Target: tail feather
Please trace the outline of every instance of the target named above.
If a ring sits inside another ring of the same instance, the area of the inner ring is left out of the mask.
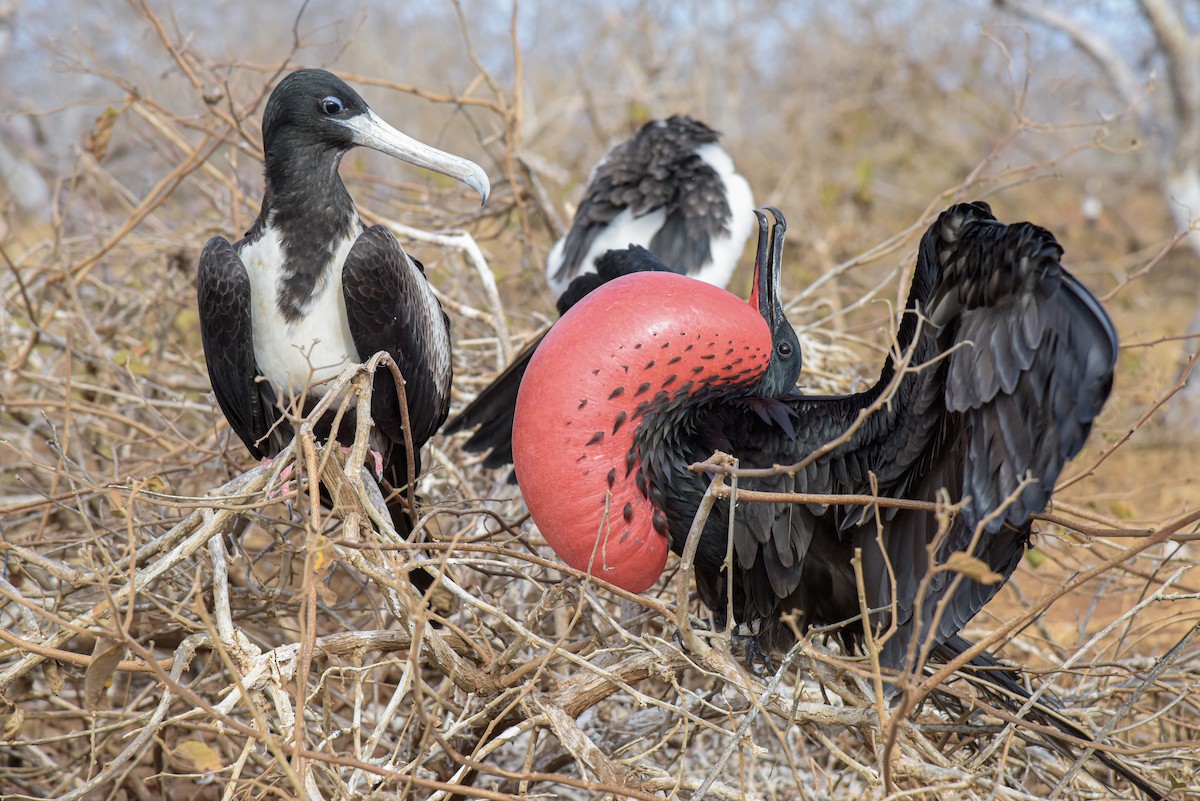
[[[409,537],[413,530],[413,523],[403,496],[394,496],[387,501],[387,508],[390,514],[393,525],[398,535],[405,538]],[[410,582],[419,595],[426,596],[436,580],[436,572],[425,568],[417,568],[409,571],[408,576]]]
[[[1013,671],[1005,667],[991,654],[985,651],[972,659],[960,674],[975,687],[1005,708],[1017,713],[1031,699],[1031,695]],[[1093,743],[1095,738],[1062,714],[1063,704],[1052,694],[1045,691],[1025,714],[1026,718],[1041,725],[1053,727],[1072,737]],[[1134,786],[1148,798],[1159,801],[1164,798],[1162,791],[1111,753],[1098,749],[1093,752],[1102,763]],[[941,643],[933,653],[938,657],[948,661],[959,656],[972,647],[972,643],[960,635],[953,635]],[[1043,738],[1047,745],[1073,761],[1078,756],[1074,744],[1048,736]],[[1096,778],[1107,784],[1100,776]]]
[[[398,536],[410,540],[417,522],[407,503],[408,493],[407,460],[402,458],[394,458],[385,468],[380,487],[394,528]],[[416,568],[409,571],[408,576],[410,582],[420,595],[426,596],[437,579],[437,569]],[[419,476],[421,469],[420,451],[415,454],[415,474]],[[414,504],[419,502],[414,495]]]

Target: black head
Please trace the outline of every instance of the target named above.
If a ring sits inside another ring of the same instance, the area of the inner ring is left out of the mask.
[[[779,397],[790,392],[795,386],[803,366],[798,336],[784,314],[781,298],[781,258],[786,229],[786,220],[778,209],[767,205],[766,209],[774,219],[774,225],[769,225],[766,214],[756,209],[759,229],[751,303],[756,305],[771,331],[773,347],[771,363],[758,388],[758,394],[764,397]]]
[[[365,146],[460,180],[472,187],[486,200],[490,185],[486,173],[476,164],[425,145],[403,134],[378,117],[356,91],[332,73],[318,69],[303,69],[289,74],[276,86],[268,100],[263,119],[263,135],[268,171],[275,165],[298,159],[329,158],[335,166],[343,153],[355,146]]]
[[[368,114],[370,108],[357,92],[335,75],[324,70],[304,69],[289,74],[275,87],[268,100],[263,118],[263,136],[266,149],[269,155],[275,145],[317,145],[344,152],[355,145],[352,130],[347,123],[352,118]]]

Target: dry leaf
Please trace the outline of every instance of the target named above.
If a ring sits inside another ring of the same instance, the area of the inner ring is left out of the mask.
[[[145,491],[157,493],[162,493],[168,486],[165,480],[160,475],[151,475],[143,481],[141,486]]]
[[[194,770],[202,772],[215,772],[223,769],[223,763],[217,751],[207,744],[197,740],[188,740],[181,743],[174,751],[175,757],[190,764]]]
[[[15,706],[11,714],[0,731],[0,741],[12,741],[16,740],[21,730],[24,719],[24,713],[23,708],[19,706]]]
[[[123,643],[102,639],[97,641],[90,664],[85,672],[85,707],[90,710],[98,709],[112,681],[112,677],[126,650]]]
[[[47,660],[42,663],[42,669],[52,695],[56,695],[60,693],[65,685],[65,679],[61,667],[57,661],[53,660]]]
[[[115,123],[120,115],[119,110],[109,107],[95,119],[93,129],[85,134],[83,143],[85,148],[94,156],[97,161],[102,161],[107,154]]]
[[[947,569],[957,572],[982,584],[988,585],[997,583],[1003,580],[1002,576],[990,570],[989,566],[982,560],[961,551],[957,551],[952,553],[945,563]]]
[[[321,578],[327,575],[333,564],[335,557],[332,541],[319,534],[314,540],[310,550],[312,557],[311,565],[314,575]]]

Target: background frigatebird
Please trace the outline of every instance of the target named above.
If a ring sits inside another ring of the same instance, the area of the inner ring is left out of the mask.
[[[611,272],[600,275],[599,260],[609,250],[639,245],[657,256],[661,269],[677,272],[723,288],[728,282],[753,227],[753,200],[749,184],[735,169],[731,156],[718,144],[719,134],[702,122],[682,114],[646,123],[628,140],[613,148],[593,169],[569,231],[553,246],[547,261],[547,280],[555,295],[560,314],[595,287],[616,276]],[[541,340],[541,335],[529,343],[497,377],[448,423],[446,433],[478,429],[463,445],[468,452],[486,452],[484,466],[499,467],[512,463],[512,421],[519,385],[530,358]]]
[[[370,441],[381,477],[398,490],[420,469],[419,449],[445,420],[449,406],[451,371],[449,323],[424,275],[423,266],[406,254],[392,233],[381,224],[366,228],[337,171],[343,154],[355,146],[368,147],[464,181],[486,199],[490,183],[480,166],[414,141],[379,118],[350,86],[325,70],[299,70],[285,77],[270,94],[263,116],[266,191],[260,214],[244,238],[234,244],[217,235],[206,244],[200,259],[197,287],[203,344],[214,394],[231,427],[257,459],[274,455],[293,438],[293,430],[282,411],[292,406],[306,412],[325,392],[324,383],[350,364],[365,361],[380,350],[391,354],[405,379],[414,464],[408,464],[398,392],[390,372],[380,370],[374,381],[371,409],[374,426]],[[345,445],[352,440],[355,425],[352,405],[335,435]],[[398,501],[388,504],[398,530],[405,531],[409,524]],[[331,412],[317,427],[318,435],[330,436]]]
[[[896,344],[873,388],[848,396],[805,396],[794,390],[801,366],[798,338],[784,315],[779,292],[784,223],[778,211],[772,237],[762,215],[754,288],[749,304],[724,291],[647,267],[603,285],[564,315],[534,355],[520,390],[513,432],[515,470],[531,515],[548,541],[568,563],[631,591],[645,590],[661,575],[669,550],[680,554],[710,477],[688,468],[719,450],[733,454],[744,468],[797,465],[766,477],[741,476],[739,489],[910,499],[939,505],[919,509],[826,503],[740,503],[731,524],[729,505],[715,506],[700,535],[694,570],[700,597],[724,627],[727,608],[747,632],[750,658],[791,645],[795,634],[780,616],[796,612],[800,627],[837,626],[844,647],[861,650],[868,634],[879,643],[881,663],[890,670],[916,670],[931,653],[951,657],[971,646],[958,632],[1000,589],[1029,545],[1032,515],[1046,506],[1065,463],[1080,450],[1111,388],[1118,347],[1115,330],[1097,299],[1060,265],[1061,249],[1048,231],[1029,223],[1002,225],[983,202],[953,206],[924,235]],[[863,623],[852,559],[860,550],[870,621]],[[957,551],[971,555],[973,567],[960,572],[943,567]],[[1154,798],[1158,790],[1112,759],[1111,765]],[[1081,730],[1051,715],[1050,722],[1077,737]],[[1009,692],[1023,693],[1014,678],[996,679]],[[972,664],[996,667],[986,653]]]

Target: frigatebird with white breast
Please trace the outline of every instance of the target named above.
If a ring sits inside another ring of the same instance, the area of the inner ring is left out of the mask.
[[[801,629],[839,626],[842,645],[852,651],[879,642],[880,663],[890,671],[916,671],[930,655],[951,659],[971,646],[958,632],[1000,589],[1029,547],[1032,515],[1044,509],[1066,462],[1079,452],[1111,388],[1119,345],[1113,325],[1097,299],[1060,264],[1061,248],[1049,232],[1033,224],[1001,225],[985,203],[959,204],[942,213],[920,242],[912,285],[893,350],[873,388],[847,396],[810,396],[796,391],[802,355],[780,300],[780,267],[785,224],[777,210],[771,231],[762,213],[754,285],[749,304],[720,289],[657,269],[643,250],[645,267],[596,288],[559,319],[533,357],[520,388],[513,430],[515,472],[532,517],[547,541],[567,563],[630,591],[646,590],[660,577],[670,551],[681,554],[711,476],[688,468],[723,450],[756,473],[739,477],[738,489],[921,501],[919,505],[779,501],[715,505],[700,533],[693,567],[699,595],[722,628],[730,608],[752,662],[795,641],[784,616],[794,613]],[[1162,797],[1156,787],[1102,751],[1099,757],[1153,799]],[[1010,697],[1029,696],[1012,675],[1000,670],[991,683]],[[860,551],[869,618],[863,622],[853,561]],[[1052,709],[1041,718],[1074,737],[1088,736]],[[999,664],[986,651],[970,664],[994,672]]]
[[[255,458],[273,457],[295,434],[283,411],[292,407],[305,414],[325,394],[327,382],[348,367],[385,350],[396,362],[405,381],[414,464],[408,463],[399,393],[389,371],[379,370],[373,384],[371,445],[381,477],[397,490],[408,483],[409,472],[420,473],[419,449],[443,423],[449,410],[451,355],[449,324],[419,262],[407,255],[391,231],[381,225],[366,227],[339,175],[340,160],[353,146],[367,147],[460,180],[487,199],[490,181],[478,165],[415,141],[380,119],[354,89],[328,71],[307,68],[287,75],[272,91],[264,110],[265,194],[259,215],[245,237],[234,244],[217,235],[206,244],[200,258],[197,286],[202,337],[212,388],[231,427]],[[353,405],[335,433],[339,442],[349,446],[356,428]],[[399,502],[388,503],[398,530],[410,528]],[[316,426],[318,436],[331,436],[332,412]]]
[[[556,297],[560,313],[614,274],[598,275],[600,258],[608,251],[639,245],[657,256],[661,269],[680,273],[723,288],[729,281],[748,238],[754,233],[753,198],[748,182],[737,172],[730,154],[718,144],[719,133],[704,123],[684,114],[647,122],[632,137],[616,146],[594,167],[568,233],[554,244],[547,261],[547,280]],[[497,468],[512,461],[511,439],[513,412],[521,378],[541,339],[540,335],[528,344],[501,373],[449,422],[447,433],[478,429],[464,444],[466,451],[487,453],[483,465]]]

